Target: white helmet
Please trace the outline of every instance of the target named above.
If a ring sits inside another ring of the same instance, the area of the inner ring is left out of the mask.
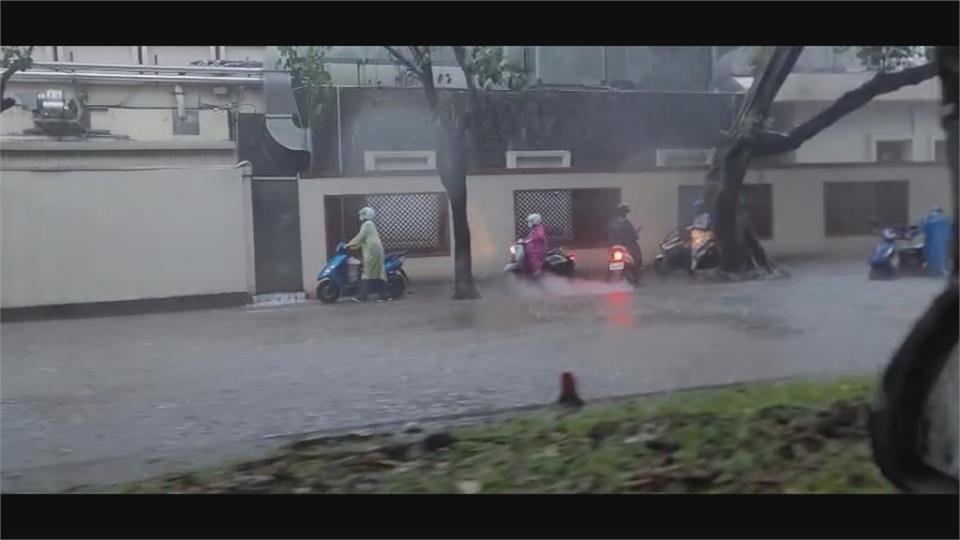
[[[529,227],[533,227],[542,223],[542,218],[540,214],[534,213],[527,216],[527,223]]]
[[[358,211],[358,216],[361,222],[368,221],[372,221],[376,218],[376,213],[374,209],[370,207],[365,207]]]

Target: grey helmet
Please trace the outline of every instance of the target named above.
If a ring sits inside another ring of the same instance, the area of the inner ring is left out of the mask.
[[[358,211],[358,217],[361,222],[368,221],[372,221],[376,218],[376,213],[374,209],[370,207],[364,207]]]

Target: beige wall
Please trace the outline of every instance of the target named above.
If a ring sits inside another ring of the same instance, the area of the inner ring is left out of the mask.
[[[122,300],[251,291],[253,282],[250,238],[249,197],[244,195],[243,169],[221,168],[48,172],[3,170],[0,174],[0,299],[3,307],[13,307]]]
[[[107,301],[232,292],[254,292],[254,259],[249,170],[196,164],[178,168],[70,171],[9,170],[6,152],[0,177],[0,302],[7,307]],[[606,174],[561,173],[471,176],[468,181],[475,274],[481,277],[499,275],[506,261],[508,247],[513,240],[513,191],[518,189],[620,187],[623,201],[632,206],[634,223],[642,226],[641,245],[648,257],[652,257],[662,236],[677,223],[679,185],[701,185],[704,170],[676,170],[638,173]],[[892,166],[784,166],[751,171],[746,182],[772,183],[774,239],[764,243],[773,255],[801,254],[864,257],[876,238],[824,238],[823,183],[829,181],[908,180],[910,220],[917,220],[934,204],[951,207],[945,167],[928,165]],[[316,275],[326,260],[323,196],[379,192],[443,191],[436,176],[312,179],[299,180],[304,290],[313,293]],[[406,267],[413,281],[449,279],[453,262],[448,257],[409,258]],[[580,268],[601,268],[607,253],[602,249],[577,250]]]
[[[941,125],[938,101],[874,101],[844,117],[795,150],[795,162],[800,163],[876,162],[875,145],[877,140],[911,140],[913,148],[912,162],[928,162],[934,159],[933,142],[946,138]],[[792,105],[794,112],[794,123],[799,124],[813,117],[827,107],[832,102],[797,102]]]
[[[482,277],[498,274],[506,263],[507,249],[513,239],[513,191],[519,189],[612,187],[621,189],[622,200],[631,206],[633,222],[643,228],[640,234],[641,247],[649,258],[657,252],[657,243],[677,222],[679,185],[702,185],[704,170],[674,170],[658,172],[610,174],[530,174],[471,176],[468,180],[470,218],[475,275]],[[934,204],[951,207],[946,171],[942,166],[914,165],[899,167],[880,167],[872,165],[835,166],[801,166],[755,170],[747,174],[747,183],[772,183],[773,211],[773,239],[763,242],[772,255],[800,255],[863,256],[876,240],[873,236],[846,238],[826,238],[824,234],[823,183],[829,181],[909,180],[910,184],[909,218],[916,221]],[[315,286],[315,276],[326,260],[323,196],[328,195],[395,192],[443,191],[437,177],[413,177],[316,178],[300,180],[300,207],[304,289],[311,294]],[[405,265],[412,279],[448,279],[452,271],[451,257],[409,258]],[[576,250],[580,268],[600,268],[606,257],[605,249]]]

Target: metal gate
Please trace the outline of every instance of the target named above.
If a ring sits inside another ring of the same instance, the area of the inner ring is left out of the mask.
[[[251,182],[255,256],[256,289],[258,294],[281,292],[297,292],[303,290],[298,188],[298,181],[296,177],[253,177]]]

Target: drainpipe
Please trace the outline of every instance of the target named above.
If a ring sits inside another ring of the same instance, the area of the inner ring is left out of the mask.
[[[342,135],[341,112],[340,92],[340,88],[338,85],[336,89],[337,123],[338,153],[338,171],[340,176],[343,176],[342,147]]]
[[[184,93],[181,85],[177,84],[174,88],[175,99],[176,103],[177,113],[178,117],[181,121],[186,119],[187,116],[184,99]]]
[[[534,47],[535,61],[535,81],[539,84],[541,77],[541,58],[540,49],[542,49],[538,46]]]

